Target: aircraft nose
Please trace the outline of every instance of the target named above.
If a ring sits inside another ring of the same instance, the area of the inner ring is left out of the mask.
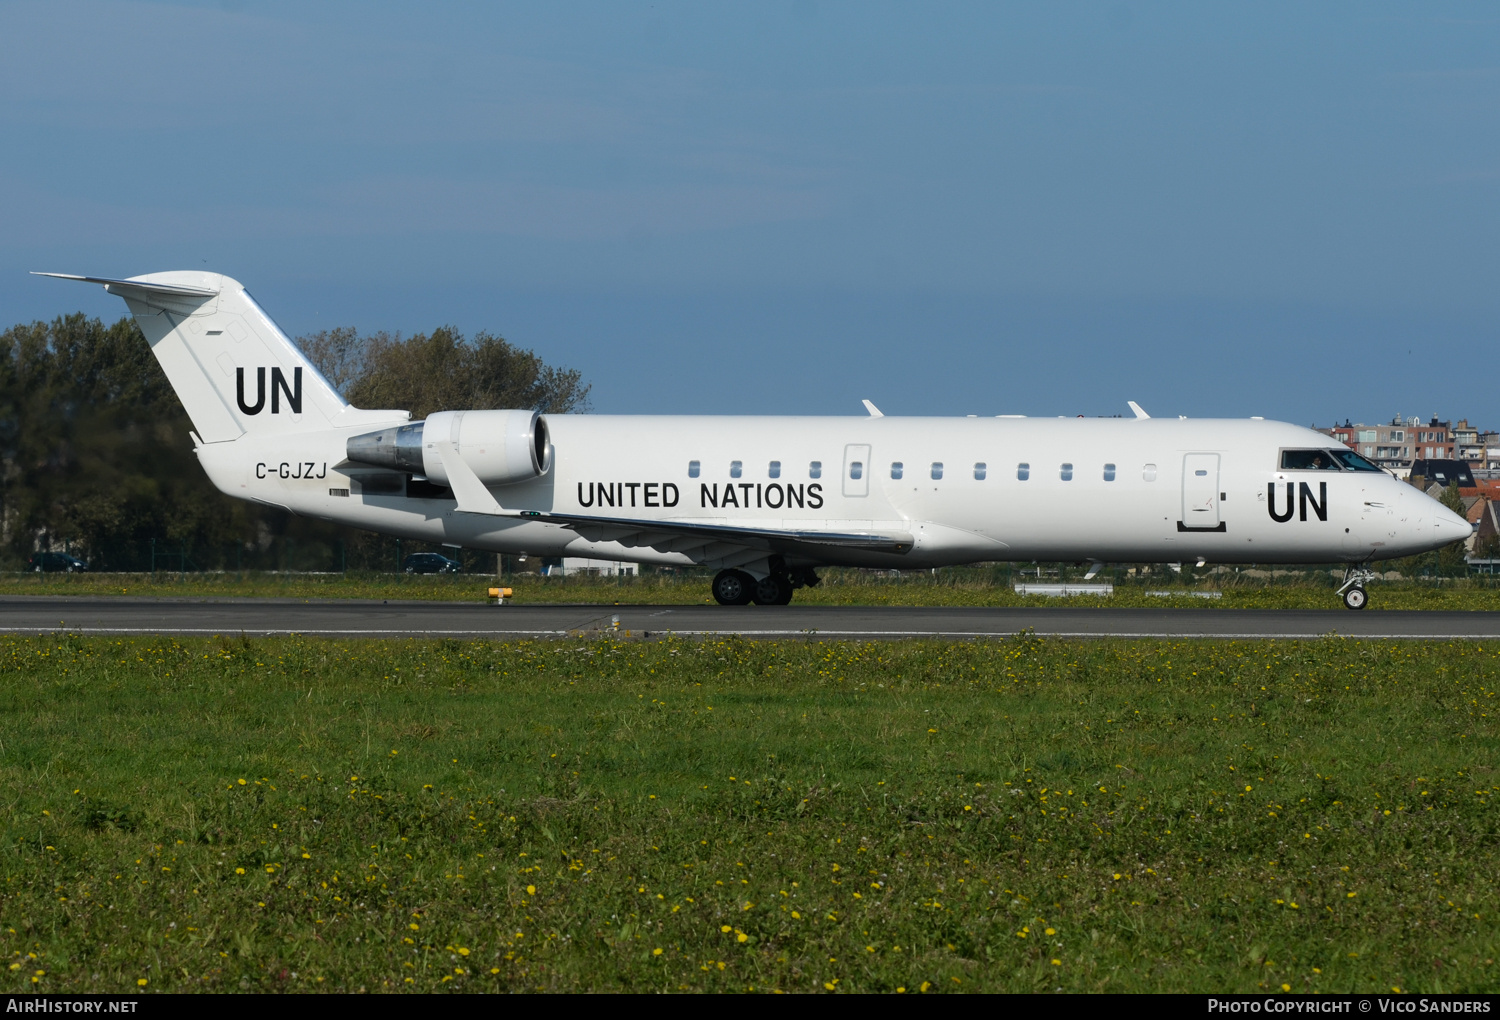
[[[1477,529],[1477,525],[1472,525],[1466,520],[1446,507],[1442,507],[1433,517],[1434,537],[1445,543],[1468,538]]]

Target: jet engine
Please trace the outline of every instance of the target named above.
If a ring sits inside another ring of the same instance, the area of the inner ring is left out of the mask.
[[[450,485],[435,444],[444,441],[451,442],[459,456],[486,485],[505,485],[529,480],[543,475],[550,467],[551,451],[545,419],[537,411],[511,410],[440,411],[423,421],[356,436],[347,440],[346,453],[349,461],[398,470],[420,476],[439,484]]]

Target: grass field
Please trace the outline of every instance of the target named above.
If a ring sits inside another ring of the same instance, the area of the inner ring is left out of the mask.
[[[0,931],[11,990],[675,990],[836,991],[1099,990],[1500,990],[1497,648],[1469,643],[1047,641],[1024,637],[991,643],[636,642],[474,643],[35,638],[0,641],[0,778],[3,782]]]
[[[1057,598],[1015,595],[1002,568],[981,567],[910,573],[901,577],[881,577],[855,570],[826,569],[822,585],[796,592],[797,604],[956,606],[1091,606],[1129,608],[1183,605],[1198,608],[1341,608],[1342,604],[1328,575],[1269,580],[1231,575],[1130,581],[1117,585],[1114,596]],[[246,572],[242,574],[0,574],[0,595],[35,594],[110,595],[126,594],[189,597],[254,597],[482,600],[495,578],[486,575],[312,574]],[[517,603],[698,604],[711,602],[708,576],[647,575],[621,579],[586,576],[551,578],[522,573],[503,582],[514,588]],[[1500,610],[1500,585],[1479,577],[1434,582],[1409,580],[1377,583],[1371,587],[1370,609]],[[1193,591],[1219,591],[1220,598],[1199,598]],[[1171,591],[1169,598],[1147,593]]]

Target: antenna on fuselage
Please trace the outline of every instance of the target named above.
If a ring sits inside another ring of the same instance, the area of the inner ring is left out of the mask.
[[[870,417],[875,418],[879,418],[884,416],[882,412],[868,399],[863,399],[862,402]]]
[[[1151,416],[1140,407],[1134,400],[1126,401],[1136,419],[1149,419]]]

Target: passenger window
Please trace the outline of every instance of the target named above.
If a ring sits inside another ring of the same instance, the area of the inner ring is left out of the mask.
[[[1147,482],[1154,482],[1157,478],[1157,465],[1149,463],[1144,465],[1143,470],[1143,480]]]
[[[781,471],[781,461],[770,461],[768,469],[768,476],[773,479],[779,478]]]
[[[1107,482],[1111,482],[1115,480],[1116,474],[1116,465],[1112,463],[1105,463],[1103,473],[1103,479]]]
[[[863,465],[861,461],[851,461],[849,469],[849,478],[856,480],[861,479],[863,474]]]
[[[1063,463],[1060,467],[1060,478],[1064,481],[1071,481],[1073,476],[1073,465],[1070,463]]]
[[[1025,481],[1029,479],[1029,463],[1023,463],[1018,463],[1017,472],[1017,479],[1021,481]]]
[[[943,476],[943,466],[942,462],[933,462],[931,466],[931,478],[935,480],[940,480]]]
[[[696,478],[700,476],[700,462],[697,460],[693,460],[689,462],[688,469],[688,476],[691,478]]]
[[[1339,470],[1339,464],[1328,450],[1282,450],[1280,466],[1282,470]]]
[[[983,462],[977,462],[974,466],[974,476],[975,480],[985,480],[987,473],[987,465]]]
[[[811,461],[809,468],[809,477],[813,479],[817,479],[821,477],[821,470],[822,466],[820,461]]]
[[[900,480],[903,476],[903,462],[894,462],[891,464],[890,475],[891,479]]]
[[[730,476],[733,478],[740,478],[742,475],[742,462],[737,460],[731,462],[730,469]]]

